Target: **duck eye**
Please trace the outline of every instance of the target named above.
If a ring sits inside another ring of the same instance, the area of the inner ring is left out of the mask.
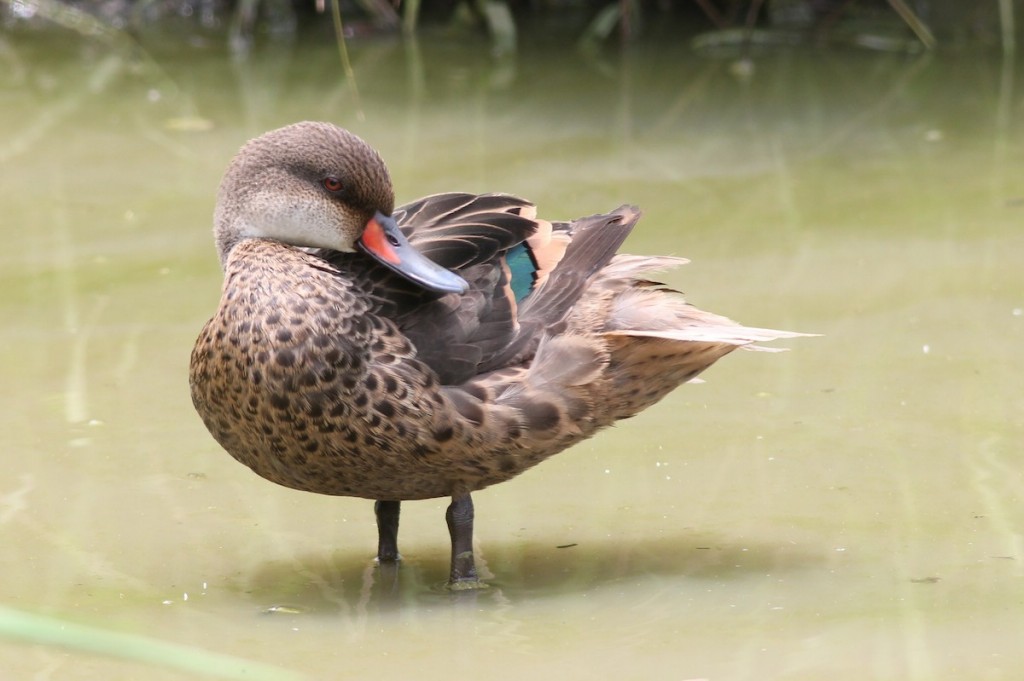
[[[335,193],[342,191],[344,185],[337,177],[329,176],[320,181],[323,187],[330,192]]]

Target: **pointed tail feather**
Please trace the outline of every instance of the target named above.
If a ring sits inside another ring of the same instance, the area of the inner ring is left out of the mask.
[[[774,352],[785,351],[785,348],[769,348],[752,344],[786,338],[815,336],[819,334],[799,333],[772,329],[740,326],[736,324],[692,326],[686,328],[663,330],[647,330],[633,329],[607,331],[606,335],[658,338],[686,342],[721,343],[743,347],[747,349]]]

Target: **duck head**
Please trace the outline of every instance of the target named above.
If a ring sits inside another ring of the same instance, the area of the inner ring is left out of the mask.
[[[243,238],[268,238],[295,246],[330,249],[343,252],[363,251],[385,266],[427,290],[438,293],[463,292],[468,286],[461,277],[429,260],[412,247],[391,216],[395,199],[389,174],[380,155],[356,135],[329,123],[304,122],[271,131],[246,143],[231,162],[220,185],[214,219],[216,243],[223,268],[231,249]]]

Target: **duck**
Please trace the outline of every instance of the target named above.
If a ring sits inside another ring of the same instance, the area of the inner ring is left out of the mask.
[[[650,273],[686,263],[682,258],[617,253],[641,215],[634,205],[568,221],[541,219],[534,204],[510,194],[441,193],[396,207],[390,175],[381,156],[362,138],[332,123],[304,121],[270,131],[247,142],[229,164],[219,187],[214,214],[214,238],[224,278],[218,307],[197,338],[190,360],[190,392],[197,413],[219,446],[264,479],[300,491],[373,500],[378,534],[377,562],[398,563],[398,528],[402,501],[450,497],[445,516],[452,547],[448,583],[453,590],[482,587],[473,551],[474,493],[510,479],[618,421],[639,414],[737,348],[767,349],[759,343],[808,334],[745,326],[690,305],[680,293],[650,278]]]

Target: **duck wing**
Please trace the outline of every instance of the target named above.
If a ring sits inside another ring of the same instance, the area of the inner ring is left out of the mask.
[[[503,194],[489,194],[446,193],[426,197],[400,207],[392,214],[406,236],[419,252],[444,267],[458,271],[493,260],[498,253],[507,251],[522,242],[537,231],[536,209],[530,202],[515,196]]]
[[[639,217],[639,212],[625,207],[613,213],[569,222],[550,222],[536,218],[536,208],[529,202],[511,195],[449,193],[427,197],[398,208],[393,215],[414,248],[439,264],[458,272],[470,285],[465,293],[438,296],[425,291],[359,253],[323,252],[319,254],[346,273],[373,303],[375,314],[390,319],[417,348],[418,358],[432,368],[444,385],[459,385],[487,371],[525,364],[532,358],[545,331],[555,329],[582,294],[591,277],[608,263]]]

